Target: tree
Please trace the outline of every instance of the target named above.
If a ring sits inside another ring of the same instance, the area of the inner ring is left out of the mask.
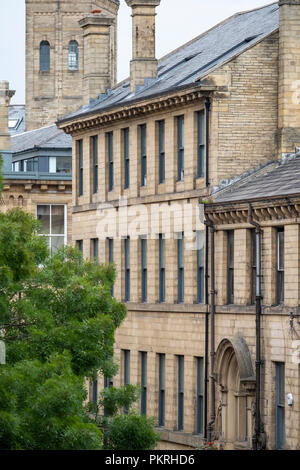
[[[115,279],[115,269],[113,265],[106,266],[83,260],[80,252],[70,246],[62,249],[50,258],[44,237],[38,235],[39,222],[18,208],[5,214],[0,214],[0,332],[6,346],[6,365],[0,365],[0,449],[67,449],[103,449],[103,430],[110,436],[114,435],[116,426],[124,429],[131,427],[130,433],[142,431],[144,435],[148,425],[150,435],[153,430],[153,422],[142,420],[143,428],[138,428],[137,423],[140,417],[133,418],[127,417],[128,427],[122,417],[118,416],[119,422],[112,417],[106,421],[105,429],[101,427],[97,415],[90,413],[90,407],[85,404],[87,396],[85,383],[87,379],[94,379],[97,371],[108,377],[116,375],[117,367],[113,360],[114,334],[126,316],[126,307],[111,297],[111,286]],[[117,390],[119,404],[122,391],[114,389],[104,393],[112,403],[115,399],[114,394]],[[138,398],[137,389],[132,388],[128,405]],[[114,410],[115,419],[120,409],[119,405]],[[116,438],[109,437],[109,442],[115,442]],[[144,441],[149,446],[149,439]]]
[[[151,450],[155,448],[160,438],[160,434],[154,431],[155,419],[140,414],[135,410],[134,405],[138,400],[141,391],[139,387],[129,385],[124,387],[118,388],[113,387],[104,389],[101,394],[98,406],[96,408],[96,416],[95,420],[99,425],[103,432],[104,436],[104,448],[108,450]],[[98,415],[99,408],[103,410],[104,414]],[[126,408],[126,414],[123,413]]]

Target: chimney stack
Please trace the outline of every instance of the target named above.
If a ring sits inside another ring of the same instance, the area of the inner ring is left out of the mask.
[[[112,73],[111,40],[111,34],[110,27],[114,23],[114,19],[105,15],[100,10],[96,10],[91,14],[78,22],[83,31],[84,55],[84,65],[83,88],[84,104],[88,104],[90,100],[96,98],[99,94],[106,93],[108,89],[112,87]]]
[[[11,139],[10,134],[8,130],[8,112],[11,98],[14,96],[15,92],[9,89],[9,82],[5,81],[0,81],[0,151],[10,150],[11,146]]]
[[[131,85],[131,90],[134,94],[136,86],[143,85],[146,78],[156,78],[157,74],[158,64],[155,52],[155,17],[156,15],[155,8],[160,5],[160,0],[126,0],[127,5],[132,8],[132,25],[133,57],[131,63],[130,75]]]
[[[279,145],[279,159],[286,153],[295,153],[295,147],[300,147],[300,39],[300,0],[279,0],[279,92],[278,109]]]

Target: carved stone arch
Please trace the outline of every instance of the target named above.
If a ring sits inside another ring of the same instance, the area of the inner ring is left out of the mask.
[[[253,432],[253,426],[252,405],[255,398],[255,379],[250,351],[246,342],[243,337],[238,336],[224,338],[220,343],[216,351],[215,364],[215,372],[218,396],[216,406],[217,411],[215,432],[216,430],[216,438],[223,442],[224,446],[229,449],[249,448]]]
[[[15,199],[13,195],[9,196],[8,204],[9,208],[13,208],[15,204]]]
[[[217,349],[215,363],[215,369],[217,374],[221,373],[220,372],[222,361],[224,364],[224,359],[229,350],[233,350],[236,356],[239,368],[240,380],[243,382],[251,381],[255,380],[255,377],[250,352],[247,344],[243,337],[239,336],[233,336],[235,337],[224,338],[219,345]]]

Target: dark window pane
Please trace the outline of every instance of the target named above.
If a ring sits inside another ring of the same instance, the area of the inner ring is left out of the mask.
[[[204,159],[205,141],[204,130],[205,114],[203,110],[197,113],[197,122],[198,144],[198,151],[197,172],[197,176],[199,177],[203,177],[204,175]]]
[[[46,234],[50,234],[50,205],[38,205],[37,208],[37,216],[38,220],[40,220],[42,224],[42,229],[41,227],[40,233]]]
[[[50,45],[48,41],[42,41],[40,44],[40,71],[50,71]]]
[[[52,205],[51,208],[51,220],[52,224],[51,231],[52,234],[64,234],[65,230],[64,218],[65,210],[64,206]]]

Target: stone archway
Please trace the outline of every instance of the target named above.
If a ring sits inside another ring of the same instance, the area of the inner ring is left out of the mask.
[[[241,336],[236,336],[232,338],[224,338],[219,345],[216,354],[215,366],[217,390],[217,403],[216,424],[215,429],[217,438],[229,449],[246,448],[250,448],[253,432],[254,418],[255,388],[255,381],[250,352],[246,342]]]

